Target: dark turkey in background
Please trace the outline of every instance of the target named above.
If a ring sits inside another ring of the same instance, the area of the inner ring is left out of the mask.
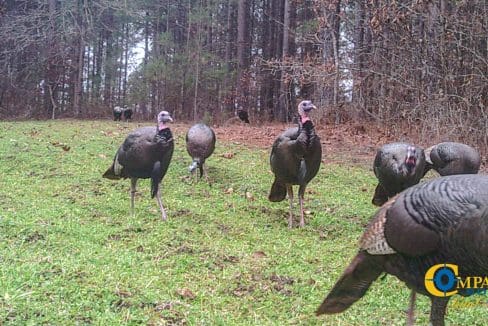
[[[134,112],[132,108],[123,107],[117,106],[116,105],[113,109],[113,113],[114,121],[121,121],[122,117],[127,121],[127,122],[131,120]]]
[[[113,113],[114,121],[121,121],[122,115],[124,110],[123,108],[119,106],[115,106],[113,109]]]
[[[249,119],[249,115],[247,111],[241,109],[237,111],[237,115],[241,121],[242,121],[248,124],[250,123]]]
[[[132,108],[125,108],[123,112],[124,119],[127,121],[133,120],[132,119],[133,113],[134,113]]]

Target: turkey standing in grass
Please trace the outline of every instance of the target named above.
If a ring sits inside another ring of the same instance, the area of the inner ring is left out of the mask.
[[[464,280],[468,276],[488,277],[488,176],[472,175],[458,175],[438,178],[409,188],[391,200],[380,209],[370,223],[360,240],[360,250],[317,310],[317,315],[339,313],[345,310],[364,295],[372,283],[384,272],[395,276],[412,288],[412,296],[408,324],[414,324],[413,307],[415,291],[430,297],[431,303],[430,321],[433,326],[444,325],[444,317],[450,296],[440,297],[430,294],[425,287],[426,272],[434,265],[447,263],[459,265],[458,277]],[[471,295],[470,291],[459,289],[459,294],[464,296]]]
[[[290,204],[288,225],[290,229],[293,224],[293,216],[292,212],[293,204],[293,185],[299,185],[299,189],[298,193],[299,197],[300,213],[300,226],[304,226],[303,198],[306,186],[316,175],[320,167],[322,151],[320,139],[316,133],[312,122],[309,117],[310,110],[317,108],[308,99],[300,103],[298,107],[299,119],[299,127],[290,128],[280,135],[275,141],[272,147],[270,158],[271,169],[275,177],[268,199],[273,202],[278,202],[284,200],[288,194]]]
[[[133,111],[133,109],[131,108],[125,108],[123,112],[124,119],[128,122],[128,121],[132,119]]]
[[[205,177],[207,174],[204,167],[205,160],[213,153],[215,147],[216,139],[214,131],[209,127],[204,124],[200,123],[192,126],[189,130],[186,135],[186,148],[188,153],[192,158],[193,161],[189,167],[189,171],[192,175],[198,167],[199,171],[201,178],[205,171]]]
[[[442,176],[460,174],[475,174],[479,171],[481,160],[480,156],[477,150],[472,147],[465,144],[453,142],[443,142],[429,148],[425,151],[426,161],[425,174],[432,168]]]
[[[378,150],[374,161],[373,170],[379,182],[375,190],[372,203],[377,206],[381,206],[390,198],[411,186],[417,184],[424,175],[425,159],[424,150],[407,143],[391,143],[383,146]]]
[[[103,177],[110,179],[131,178],[131,213],[134,214],[134,200],[136,189],[137,180],[140,178],[146,179],[151,178],[151,198],[156,197],[160,208],[163,220],[167,219],[166,213],[163,206],[159,185],[167,171],[171,160],[174,148],[174,143],[171,131],[166,123],[174,121],[167,111],[162,111],[158,114],[156,127],[145,127],[139,128],[131,132],[127,137],[116,153],[114,160],[110,168],[104,173]]]
[[[124,110],[123,108],[119,106],[115,106],[113,109],[114,122],[115,121],[120,121]]]

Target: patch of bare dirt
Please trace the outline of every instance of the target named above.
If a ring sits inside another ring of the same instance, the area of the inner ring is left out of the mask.
[[[399,138],[392,135],[389,131],[374,123],[368,122],[363,124],[350,122],[338,125],[330,124],[318,124],[315,126],[317,134],[320,136],[323,147],[323,163],[342,163],[354,165],[371,166],[377,149],[386,143],[398,141],[409,141],[426,148],[437,142],[427,143],[420,141],[415,134],[407,134]],[[246,124],[237,122],[237,123],[226,125],[211,125],[212,129],[216,132],[217,141],[224,141],[271,150],[271,147],[276,138],[286,129],[295,126],[294,124],[276,123],[269,123],[260,125]],[[177,135],[185,135],[192,123],[177,123],[172,125],[172,128]],[[481,173],[488,173],[488,157],[482,157]],[[233,156],[234,153],[226,153],[222,156]]]
[[[316,125],[316,131],[320,137],[323,147],[323,159],[325,163],[338,163],[348,162],[354,164],[365,164],[370,165],[375,154],[376,148],[380,145],[395,140],[380,129],[374,126],[369,126],[354,124],[343,124],[338,126],[330,125]],[[272,123],[258,126],[238,123],[226,126],[212,126],[218,140],[270,150],[275,139],[284,131],[288,128],[295,126],[294,124]],[[185,134],[191,124],[174,124],[172,127],[176,134]]]

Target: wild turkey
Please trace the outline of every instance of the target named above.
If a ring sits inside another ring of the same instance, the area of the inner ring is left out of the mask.
[[[157,117],[157,127],[145,127],[139,128],[131,132],[117,151],[113,162],[109,169],[102,176],[109,179],[131,178],[131,213],[134,214],[134,200],[138,178],[146,179],[151,178],[151,199],[156,196],[161,212],[163,221],[167,219],[166,213],[162,203],[159,185],[166,173],[171,160],[174,148],[174,141],[171,131],[166,123],[174,121],[167,111],[161,111]]]
[[[418,183],[424,174],[425,160],[424,150],[420,148],[407,143],[391,143],[383,146],[378,150],[374,161],[373,168],[375,174],[379,182],[376,188],[372,201],[373,205],[381,206],[390,198],[407,188]]]
[[[128,121],[132,119],[133,112],[132,108],[124,108],[123,115],[125,120]]]
[[[474,175],[459,175],[438,178],[409,188],[391,200],[379,210],[369,224],[360,240],[360,250],[317,310],[317,315],[339,313],[345,310],[364,295],[372,283],[384,272],[396,276],[413,290],[430,297],[431,301],[430,321],[432,325],[444,325],[444,315],[450,297],[439,297],[429,294],[425,286],[426,273],[433,265],[446,263],[459,265],[458,276],[463,279],[467,276],[488,277],[488,176]],[[459,290],[459,294],[465,296],[470,294],[470,290]],[[409,323],[413,323],[413,310],[411,306],[412,314],[409,319]]]
[[[204,124],[200,123],[192,126],[188,131],[186,135],[186,148],[188,153],[192,158],[192,162],[189,168],[189,172],[193,174],[198,166],[201,178],[204,173],[204,165],[205,161],[213,152],[215,148],[216,139],[214,131],[209,127]]]
[[[124,110],[123,108],[119,106],[115,106],[113,109],[114,122],[115,121],[120,121]]]
[[[443,142],[429,148],[425,151],[426,161],[425,174],[428,170],[433,169],[438,172],[441,176],[460,174],[475,174],[479,171],[481,160],[480,156],[477,150],[472,147],[465,144],[453,142]]]
[[[316,133],[312,122],[309,117],[310,110],[317,108],[308,99],[300,103],[298,107],[298,111],[300,118],[299,127],[289,128],[276,139],[272,147],[270,158],[271,169],[275,177],[268,199],[273,202],[278,202],[284,200],[288,194],[290,204],[289,209],[289,214],[288,227],[291,228],[293,224],[293,216],[292,212],[293,206],[293,185],[299,185],[300,224],[303,228],[304,224],[303,199],[306,186],[316,175],[320,167],[322,151],[320,139]]]
[[[250,123],[249,118],[248,112],[244,110],[241,109],[237,111],[237,116],[238,114],[239,119],[248,124]]]

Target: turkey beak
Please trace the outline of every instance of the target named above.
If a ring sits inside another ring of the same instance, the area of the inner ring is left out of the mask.
[[[312,104],[310,104],[310,105],[306,107],[303,111],[307,113],[317,108],[316,107],[316,106]]]
[[[167,115],[161,117],[161,121],[159,122],[165,123],[169,122],[173,122],[173,120],[171,116]]]

